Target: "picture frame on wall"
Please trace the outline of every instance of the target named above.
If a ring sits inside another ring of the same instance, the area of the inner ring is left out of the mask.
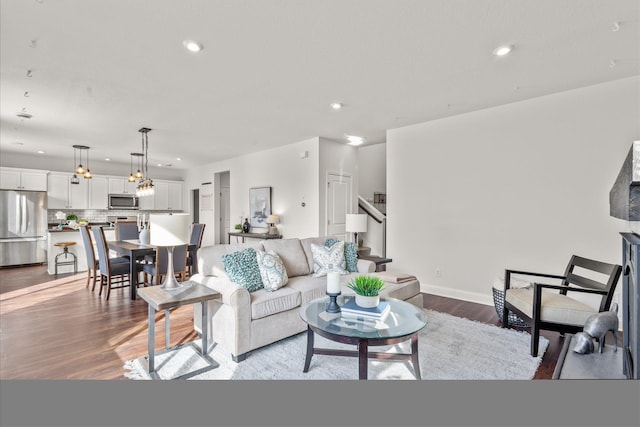
[[[267,217],[271,214],[271,189],[270,185],[265,187],[255,187],[249,189],[249,219],[251,227],[262,228],[266,228],[269,226],[266,222]]]

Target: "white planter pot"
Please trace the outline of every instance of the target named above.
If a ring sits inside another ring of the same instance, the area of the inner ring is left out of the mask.
[[[380,301],[380,296],[364,296],[356,294],[355,299],[355,303],[359,306],[365,308],[370,308],[377,307]]]

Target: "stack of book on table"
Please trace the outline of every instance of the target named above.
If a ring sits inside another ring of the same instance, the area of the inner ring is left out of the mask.
[[[352,298],[341,307],[341,317],[351,319],[373,320],[382,321],[387,317],[390,311],[390,305],[385,301],[380,302],[377,307],[369,308],[365,308],[355,305],[355,298]]]

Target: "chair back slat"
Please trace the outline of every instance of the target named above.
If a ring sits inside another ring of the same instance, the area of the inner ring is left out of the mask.
[[[599,311],[604,311],[609,309],[614,293],[622,271],[622,265],[607,263],[578,256],[573,255],[565,273],[566,279],[563,284],[571,284],[589,289],[605,291],[607,293],[602,296],[600,304]],[[582,270],[599,273],[607,276],[607,281],[603,282],[590,278],[584,277],[584,275],[576,272],[576,267]],[[566,294],[566,291],[560,292]]]

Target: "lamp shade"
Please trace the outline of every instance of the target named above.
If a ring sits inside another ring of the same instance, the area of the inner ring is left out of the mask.
[[[367,232],[367,214],[346,214],[345,231],[358,233],[359,232]]]
[[[267,217],[266,222],[268,224],[275,224],[279,223],[279,215],[276,215],[272,214]]]
[[[189,243],[190,237],[190,215],[186,213],[182,214],[149,214],[150,228],[150,244],[154,246],[175,246]]]

